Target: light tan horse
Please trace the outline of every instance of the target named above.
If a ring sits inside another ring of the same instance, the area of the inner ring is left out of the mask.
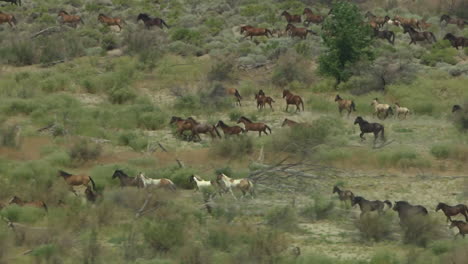
[[[373,116],[376,116],[376,114],[378,118],[382,119],[381,113],[385,114],[386,115],[382,118],[385,119],[389,114],[393,114],[393,111],[389,104],[383,104],[379,103],[378,98],[376,98],[372,101],[371,105],[374,106],[374,111]]]
[[[90,176],[84,175],[73,175],[64,171],[60,170],[58,172],[58,177],[63,177],[67,184],[71,186],[71,187],[76,186],[80,186],[82,185],[88,187],[90,182],[92,184],[93,190],[96,190],[95,184],[93,180]]]
[[[396,117],[400,118],[400,116],[404,116],[403,117],[402,119],[406,119],[407,115],[411,114],[411,111],[406,107],[401,107],[399,103],[397,103],[399,102],[395,103],[396,112],[395,119]]]
[[[71,15],[66,12],[66,11],[63,10],[58,13],[58,16],[62,18],[61,24],[69,24],[76,28],[79,22],[80,23],[84,24],[84,23],[80,16],[76,15]]]
[[[226,193],[226,192],[230,192],[233,197],[237,200],[237,197],[233,194],[233,189],[237,189],[241,190],[244,198],[248,192],[253,200],[255,194],[253,182],[248,179],[233,179],[221,173],[217,176],[216,181],[217,182],[219,187]]]
[[[337,102],[340,115],[341,115],[343,110],[347,110],[348,112],[348,118],[352,111],[356,111],[355,105],[354,101],[350,100],[347,100],[343,99],[337,94],[335,98],[335,102]]]
[[[119,18],[115,18],[109,17],[101,13],[98,16],[98,21],[102,23],[103,24],[110,26],[118,26],[120,32],[122,29],[122,24],[124,24],[125,23],[123,19]]]
[[[9,201],[9,204],[16,204],[22,207],[24,206],[40,208],[45,210],[47,213],[48,209],[46,205],[43,201],[32,201],[28,202],[24,201],[18,197],[17,196],[13,196]]]
[[[13,24],[16,28],[17,21],[15,17],[13,15],[4,13],[0,11],[0,24],[7,23],[11,26],[9,27],[13,27]]]

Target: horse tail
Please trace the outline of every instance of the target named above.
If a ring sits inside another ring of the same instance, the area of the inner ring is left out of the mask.
[[[93,190],[96,190],[96,188],[94,180],[90,177],[89,176],[90,181],[92,184]]]
[[[302,111],[304,111],[304,104],[302,98],[300,98],[300,103],[302,106]]]
[[[249,186],[249,190],[250,194],[252,197],[252,198],[256,196],[254,185],[251,180],[248,180]]]
[[[384,130],[384,126],[382,124],[382,128],[381,137],[384,141],[385,139]]]
[[[462,212],[465,216],[467,223],[468,221],[468,207],[465,205],[463,205],[463,211]]]
[[[267,36],[267,38],[269,33],[272,38],[273,36],[272,32],[268,29],[265,29]]]
[[[213,126],[214,129],[219,138],[222,138],[217,128],[215,127],[217,126]]]
[[[395,33],[393,31],[389,31],[389,32],[391,36],[390,35],[391,38],[391,42],[393,46],[395,39]]]
[[[356,107],[354,101],[351,101],[351,109],[354,111],[356,111]]]
[[[169,29],[170,28],[162,18],[161,20],[162,24],[164,25]]]
[[[391,201],[387,200],[385,200],[384,203],[388,205],[390,209],[392,208],[392,204]]]
[[[46,204],[43,202],[42,203],[43,207],[46,212],[48,212],[48,208]]]
[[[80,16],[79,20],[83,25],[84,23],[84,22],[82,18]]]
[[[177,190],[176,186],[173,182],[169,180],[170,182],[169,188],[170,190],[175,192]]]
[[[431,32],[429,32],[432,37],[435,43],[436,42],[437,42],[435,35]]]
[[[273,133],[270,131],[272,131],[270,127],[267,125],[265,125],[265,128],[268,129],[270,134]]]

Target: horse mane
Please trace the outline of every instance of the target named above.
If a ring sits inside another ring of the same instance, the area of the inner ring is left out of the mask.
[[[59,170],[59,172],[60,176],[67,177],[71,176],[73,175],[69,173],[62,170]]]
[[[116,169],[114,173],[118,173],[121,174],[126,177],[130,177],[122,170],[118,169],[117,170]]]
[[[98,17],[102,16],[106,17],[107,16],[102,13],[99,13]]]
[[[239,119],[244,119],[246,121],[250,123],[254,123],[252,121],[244,116],[240,116],[242,117]]]
[[[69,15],[69,13],[63,10],[62,10],[58,13],[63,13],[67,15]]]

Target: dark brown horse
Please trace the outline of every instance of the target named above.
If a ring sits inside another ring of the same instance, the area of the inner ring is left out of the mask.
[[[81,17],[77,15],[71,15],[66,12],[66,11],[63,10],[58,13],[58,16],[62,18],[61,23],[64,24],[69,24],[76,28],[79,23],[85,24],[84,23]]]
[[[73,175],[64,171],[60,170],[58,172],[58,176],[61,177],[63,177],[67,184],[71,186],[71,187],[76,186],[84,185],[84,186],[88,187],[90,182],[92,185],[94,191],[95,189],[95,184],[93,180],[90,176],[84,175]]]
[[[22,4],[21,0],[0,0],[1,1],[9,3],[12,5],[15,4],[13,5],[21,6]]]
[[[320,15],[314,14],[310,8],[305,8],[303,12],[303,15],[307,16],[306,17],[304,21],[304,23],[307,27],[310,23],[316,24],[320,24],[324,21],[324,17]]]
[[[416,44],[417,41],[428,41],[429,43],[436,42],[436,40],[435,36],[432,32],[424,31],[425,32],[420,32],[416,31],[413,27],[409,26],[403,26],[404,30],[404,33],[408,33],[410,36],[411,40],[409,44]]]
[[[245,127],[245,132],[252,131],[258,131],[260,137],[262,132],[268,135],[267,131],[268,129],[270,134],[271,134],[271,130],[270,127],[263,123],[254,123],[249,119],[243,116],[241,116],[237,123],[243,123]]]
[[[160,28],[162,30],[164,25],[166,28],[170,28],[169,27],[163,19],[159,18],[153,18],[149,16],[150,15],[144,13],[140,13],[137,18],[137,22],[141,20],[142,20],[146,28],[149,29],[154,26],[156,26]]]
[[[290,33],[288,34],[292,37],[290,38],[298,37],[302,39],[306,39],[308,33],[315,35],[317,35],[317,33],[311,30],[309,30],[306,28],[300,28],[296,27],[292,24],[288,24],[285,30]]]
[[[342,190],[337,186],[335,185],[333,188],[333,193],[337,193],[340,200],[343,201],[348,201],[352,203],[355,197],[352,191],[346,190]]]
[[[242,34],[245,32],[244,38],[250,37],[251,41],[253,37],[258,36],[266,36],[268,39],[269,35],[272,37],[273,37],[272,33],[269,29],[265,28],[256,28],[249,25],[245,25],[247,26],[242,26],[240,29],[240,33]]]
[[[440,210],[442,210],[447,218],[447,222],[450,221],[452,221],[451,216],[455,216],[459,214],[461,214],[465,216],[466,221],[468,221],[468,208],[467,206],[463,204],[459,204],[454,206],[450,206],[444,203],[439,203],[436,208],[436,212]]]
[[[288,12],[287,11],[283,11],[281,14],[282,17],[283,15],[286,19],[288,23],[301,23],[302,19],[301,21],[301,16],[299,15],[292,15]]]
[[[220,133],[219,132],[215,126],[210,124],[204,123],[200,123],[191,117],[190,117],[184,122],[193,124],[192,125],[192,134],[194,138],[197,137],[200,141],[201,139],[199,134],[210,134],[213,140],[214,139],[215,139],[217,135],[220,139],[221,137]]]
[[[337,94],[334,101],[338,103],[338,109],[341,116],[343,110],[349,111],[348,112],[348,118],[352,111],[356,111],[356,109],[354,101],[350,100],[347,100],[343,99]]]
[[[468,21],[466,21],[462,19],[457,18],[453,18],[446,14],[445,14],[440,17],[440,22],[441,24],[444,20],[447,24],[454,24],[458,26],[459,28],[463,28],[465,26],[463,25],[468,25]]]
[[[365,140],[364,135],[366,133],[373,133],[374,135],[374,141],[375,143],[378,138],[379,132],[383,141],[385,141],[384,130],[384,126],[378,123],[370,123],[365,120],[360,116],[359,116],[355,119],[354,124],[359,124],[361,132],[360,135],[361,140]]]
[[[13,196],[9,201],[9,204],[16,204],[22,207],[24,206],[40,208],[43,209],[47,212],[48,210],[47,205],[42,201],[32,201],[28,202],[24,201],[18,197],[17,196]]]
[[[171,125],[174,124],[177,126],[176,133],[180,136],[182,136],[183,132],[188,131],[192,131],[192,127],[193,127],[192,123],[188,122],[186,122],[186,120],[176,116],[172,116],[170,122]]]
[[[239,126],[229,126],[227,125],[222,121],[220,119],[216,125],[216,127],[220,127],[226,137],[232,135],[240,135],[240,134],[245,132],[245,130]]]
[[[255,98],[257,102],[257,109],[263,109],[267,103],[269,105],[271,110],[274,111],[273,106],[272,108],[272,103],[275,102],[271,97],[263,95],[255,94]]]
[[[98,15],[98,21],[102,23],[103,24],[110,26],[118,26],[120,32],[122,29],[122,24],[125,23],[122,18],[115,18],[109,17],[101,13],[101,14]]]
[[[230,95],[234,96],[236,98],[236,102],[240,107],[241,105],[241,103],[242,97],[237,89],[233,88],[227,88],[226,91],[227,94]]]
[[[450,229],[451,228],[457,227],[459,229],[459,233],[456,235],[454,236],[457,237],[458,235],[462,235],[463,239],[467,233],[468,235],[468,223],[466,223],[462,221],[451,221]]]
[[[286,111],[288,111],[288,106],[291,105],[295,105],[296,107],[296,112],[299,111],[300,111],[300,105],[302,105],[302,111],[304,111],[304,104],[302,99],[300,96],[292,94],[289,90],[283,90],[283,98],[285,98],[287,106],[286,107]]]
[[[139,181],[138,177],[130,177],[121,170],[115,170],[114,175],[113,173],[112,179],[118,178],[120,180],[120,184],[121,188],[126,187],[141,187],[140,181]]]
[[[0,24],[7,23],[11,26],[9,27],[13,27],[14,24],[16,28],[17,22],[17,21],[15,17],[13,15],[4,13],[0,11]]]
[[[397,201],[392,209],[398,213],[401,223],[405,223],[410,217],[419,215],[423,216],[428,215],[428,212],[426,208],[420,205],[412,205],[405,201]]]
[[[457,37],[450,33],[447,33],[444,38],[444,40],[449,40],[452,46],[456,48],[458,51],[458,47],[462,47],[463,48],[468,47],[468,38],[462,37]]]
[[[395,37],[395,33],[392,31],[387,30],[383,30],[381,31],[375,28],[374,29],[374,36],[381,39],[386,39],[390,44],[394,45]]]
[[[392,203],[388,200],[383,201],[383,202],[378,200],[372,201],[367,200],[363,197],[357,196],[352,201],[352,206],[354,206],[357,204],[359,205],[361,212],[361,216],[362,216],[366,213],[373,211],[377,211],[380,214],[382,214],[384,210],[385,204],[387,204],[389,208],[392,208]]]

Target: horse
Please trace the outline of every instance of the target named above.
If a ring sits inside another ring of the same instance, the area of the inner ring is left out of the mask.
[[[308,33],[315,35],[317,35],[317,33],[311,30],[309,30],[306,28],[298,28],[296,27],[292,24],[288,24],[285,29],[285,31],[289,32],[291,38],[298,37],[302,39],[306,39]]]
[[[242,199],[248,192],[250,196],[253,199],[255,195],[254,186],[251,180],[247,179],[232,179],[227,176],[226,175],[221,173],[217,176],[216,181],[219,187],[225,192],[230,192],[233,197],[237,200],[237,197],[233,194],[233,189],[237,189],[241,190],[242,194],[243,194]]]
[[[365,120],[360,116],[359,116],[355,119],[354,124],[359,124],[360,129],[361,131],[360,136],[361,140],[365,140],[364,135],[366,133],[374,133],[374,144],[378,138],[379,132],[382,140],[385,141],[384,130],[384,126],[378,123],[370,123]]]
[[[417,19],[413,18],[409,19],[401,17],[397,15],[396,15],[393,20],[395,22],[404,27],[407,26],[420,29],[419,25],[419,21]]]
[[[121,170],[115,170],[114,175],[113,173],[112,179],[118,178],[119,179],[121,188],[126,187],[139,187],[139,183],[140,184],[137,177],[130,177]]]
[[[240,135],[240,134],[245,132],[245,131],[242,127],[238,126],[229,126],[227,125],[222,121],[220,119],[216,125],[216,127],[220,127],[226,137],[229,135]]]
[[[288,23],[301,23],[302,19],[301,21],[301,16],[299,15],[292,15],[288,12],[287,11],[283,11],[281,14],[282,17],[283,15],[286,19]]]
[[[394,115],[393,114],[393,110],[390,105],[386,104],[380,104],[378,98],[376,98],[372,101],[371,106],[374,106],[374,111],[373,116],[377,116],[379,119],[383,119],[381,118],[381,113],[384,113],[385,115],[383,118],[384,120],[390,114]]]
[[[236,105],[237,103],[240,107],[241,105],[241,103],[242,97],[237,89],[233,88],[227,88],[226,91],[227,94],[232,95],[236,98]]]
[[[289,90],[283,90],[283,97],[284,99],[285,97],[287,106],[286,107],[286,111],[288,111],[288,106],[291,105],[295,105],[296,107],[296,112],[299,111],[300,111],[300,105],[302,105],[302,111],[304,111],[304,104],[302,99],[300,96],[292,94]]]
[[[1,1],[9,3],[12,5],[15,4],[13,5],[21,6],[22,4],[21,0],[0,0]]]
[[[460,28],[462,28],[465,27],[463,26],[468,24],[468,21],[466,21],[462,19],[456,18],[452,18],[448,15],[447,14],[443,14],[440,19],[440,24],[444,21],[448,24],[454,24],[458,26]]]
[[[165,178],[158,179],[146,178],[144,174],[140,172],[138,176],[137,176],[141,182],[142,183],[142,187],[146,189],[151,188],[162,188],[167,189],[172,191],[176,191],[176,187],[174,183],[170,180]]]
[[[192,131],[192,128],[193,126],[191,122],[186,122],[186,120],[176,116],[172,116],[169,125],[175,124],[177,128],[175,132],[179,134],[179,136],[182,136],[183,132],[186,131]],[[193,133],[192,136],[190,137],[193,137]]]
[[[359,205],[361,212],[361,217],[366,213],[374,211],[378,211],[378,214],[382,214],[386,203],[390,209],[391,207],[392,209],[392,203],[388,200],[383,201],[383,202],[378,200],[372,201],[367,200],[363,197],[357,196],[352,200],[352,204],[350,204],[354,207],[357,203]]]
[[[387,30],[383,30],[381,31],[375,28],[374,29],[374,36],[381,39],[386,39],[390,44],[394,45],[395,37],[395,33],[392,31]]]
[[[413,27],[404,25],[403,27],[404,29],[404,33],[408,33],[410,36],[411,40],[409,44],[409,45],[414,44],[416,44],[417,41],[423,41],[427,40],[429,43],[436,42],[436,40],[435,35],[431,32],[427,31],[421,32],[416,31]]]
[[[88,187],[90,182],[91,182],[94,191],[95,190],[96,190],[95,182],[93,180],[90,176],[84,175],[73,175],[64,171],[60,170],[58,172],[58,177],[63,177],[66,183],[72,187],[74,186],[78,186],[83,185],[87,187]]]
[[[412,113],[411,112],[407,107],[401,107],[399,103],[397,101],[395,104],[395,108],[396,112],[395,119],[396,117],[400,118],[401,115],[403,115],[403,119],[406,119],[407,115]]]
[[[320,15],[313,14],[312,10],[309,8],[304,8],[303,15],[307,16],[306,17],[304,21],[304,23],[307,27],[310,23],[316,24],[320,24],[324,21],[324,17]]]
[[[456,48],[458,51],[458,47],[463,47],[461,48],[468,47],[468,38],[462,37],[457,37],[450,33],[447,33],[443,39],[445,40],[449,40],[452,46]]]
[[[199,176],[195,175],[191,175],[189,178],[189,181],[193,184],[195,184],[195,190],[198,191],[201,189],[210,187],[214,186],[211,184],[213,183],[212,181],[208,181],[202,180]]]
[[[349,201],[352,203],[355,197],[352,191],[346,190],[341,190],[336,184],[333,188],[333,192],[331,193],[337,193],[340,200],[343,201]]]
[[[78,24],[79,23],[85,24],[84,23],[81,17],[77,15],[71,15],[66,12],[67,11],[61,10],[58,14],[58,16],[62,18],[61,24],[69,24],[76,28]]]
[[[101,197],[101,193],[100,195],[97,191],[92,190],[89,186],[85,189],[85,194],[87,201],[94,203]]]
[[[356,109],[354,101],[350,100],[347,100],[343,99],[337,94],[334,101],[338,103],[338,109],[341,116],[343,110],[347,110],[348,112],[348,118],[352,111],[356,111]]]
[[[184,122],[193,124],[192,125],[192,135],[193,137],[197,136],[200,141],[201,139],[199,134],[205,134],[209,133],[213,140],[217,135],[220,139],[222,137],[221,136],[219,132],[215,126],[210,124],[204,123],[202,124],[197,121],[191,117],[190,117]]]
[[[247,133],[249,131],[258,131],[259,133],[259,137],[260,137],[262,132],[268,135],[267,131],[268,129],[270,134],[271,134],[271,130],[269,126],[263,123],[254,123],[249,119],[243,116],[241,116],[237,123],[243,123],[245,127],[245,133]]]
[[[442,210],[447,218],[447,222],[450,221],[452,221],[451,216],[455,216],[459,214],[461,214],[465,216],[465,219],[468,223],[468,208],[467,206],[463,204],[459,204],[454,206],[450,206],[444,203],[439,203],[437,206],[435,211],[438,212],[436,211]]]
[[[420,26],[421,30],[425,30],[429,29],[432,25],[431,23],[427,23],[426,21],[419,21],[419,28]]]
[[[462,235],[463,238],[465,238],[465,235],[468,234],[468,223],[461,221],[451,221],[450,229],[451,228],[457,227],[459,229],[459,233],[455,235],[456,238],[458,235]]]
[[[144,13],[140,13],[137,18],[137,22],[141,20],[142,20],[146,28],[146,29],[150,29],[151,27],[156,26],[160,28],[162,30],[164,25],[168,30],[170,28],[164,20],[160,18],[153,18],[149,16],[150,15]]]
[[[459,112],[457,111],[461,111],[464,109],[459,105],[453,105],[452,109],[452,113]]]
[[[46,204],[42,201],[32,201],[28,202],[24,201],[18,197],[17,196],[13,196],[9,201],[8,203],[9,205],[13,204],[17,204],[19,206],[24,207],[22,206],[34,207],[44,209],[47,213],[48,211],[48,209]]]
[[[405,201],[396,201],[393,210],[399,213],[398,214],[400,219],[400,222],[403,223],[410,217],[418,215],[424,216],[429,214],[426,208],[420,205],[412,205]]]
[[[274,111],[273,106],[272,108],[272,103],[276,102],[271,98],[271,97],[263,95],[255,94],[255,99],[257,102],[257,109],[263,109],[267,103],[269,105],[271,110]]]
[[[13,24],[16,28],[17,22],[17,21],[14,15],[4,13],[0,11],[0,24],[7,23],[11,26],[9,27],[13,27]]]
[[[265,96],[265,94],[263,90],[261,88],[258,93],[258,95],[263,96]]]
[[[120,32],[122,29],[122,24],[125,23],[123,19],[119,18],[115,18],[109,17],[101,13],[98,16],[98,21],[102,23],[103,24],[110,26],[118,26]]]
[[[285,118],[281,126],[282,127],[287,126],[292,127],[294,127],[299,126],[304,124],[302,123],[301,123]]]
[[[265,28],[256,28],[249,25],[245,25],[247,26],[243,26],[240,28],[240,32],[242,35],[245,31],[244,39],[248,37],[252,40],[254,36],[266,36],[268,39],[268,33],[272,38],[273,36],[273,35],[271,31],[269,29]]]
[[[375,23],[377,28],[380,28],[384,26],[390,19],[390,17],[388,16],[382,17],[378,17],[373,14],[369,11],[365,14],[365,17],[369,19],[370,22],[374,22]]]

